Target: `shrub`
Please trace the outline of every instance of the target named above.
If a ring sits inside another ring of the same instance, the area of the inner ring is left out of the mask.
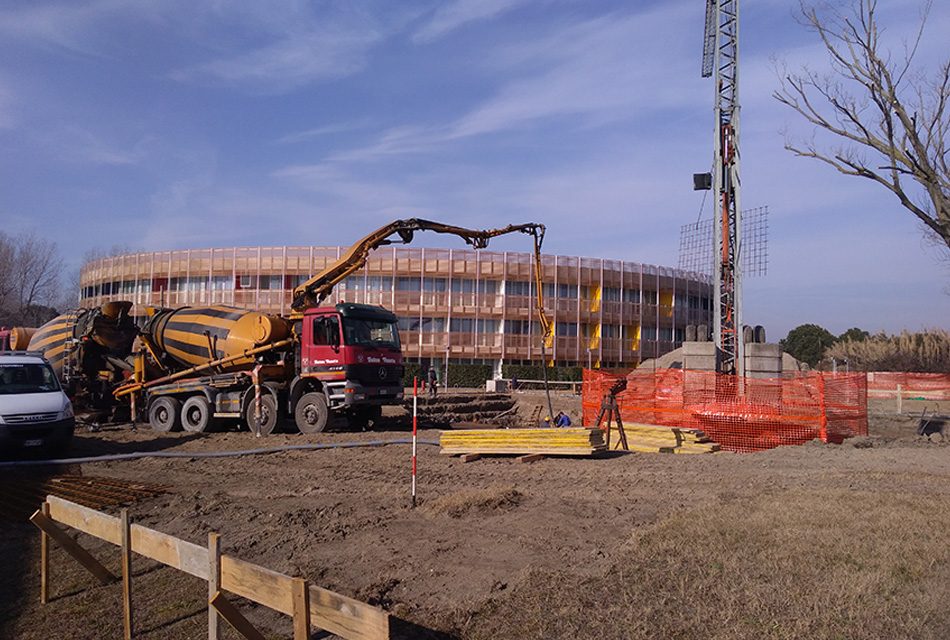
[[[932,329],[917,333],[903,332],[899,335],[891,336],[881,333],[862,341],[848,340],[837,343],[827,350],[827,355],[838,360],[847,360],[851,369],[874,371],[931,372],[939,373],[950,372],[950,332],[942,329]]]

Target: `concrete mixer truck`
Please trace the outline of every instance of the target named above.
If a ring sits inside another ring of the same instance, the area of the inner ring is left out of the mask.
[[[300,433],[322,432],[334,416],[362,426],[379,417],[383,406],[403,402],[403,366],[396,315],[381,307],[351,303],[321,306],[336,284],[363,266],[372,250],[383,245],[411,242],[415,232],[425,230],[461,236],[474,249],[485,248],[492,237],[520,231],[533,237],[538,258],[545,227],[533,223],[488,230],[472,230],[420,219],[394,221],[368,235],[348,249],[340,259],[293,290],[291,317],[283,317],[222,306],[153,309],[139,335],[131,380],[115,390],[115,398],[130,402],[133,414],[146,420],[157,431],[185,430],[199,433],[213,428],[218,419],[236,419],[259,434],[269,434],[279,427],[282,416],[291,417]],[[538,308],[545,333],[551,331],[539,296]]]
[[[116,385],[126,379],[133,368],[127,360],[138,332],[138,328],[129,313],[132,306],[132,302],[110,302],[96,308],[72,310],[61,314],[37,329],[27,328],[13,328],[11,348],[40,353],[46,358],[78,410],[91,410],[105,413],[114,409],[113,391]]]

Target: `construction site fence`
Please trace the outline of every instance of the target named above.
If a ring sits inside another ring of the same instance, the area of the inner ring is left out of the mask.
[[[627,387],[617,397],[623,424],[639,423],[701,430],[724,450],[736,452],[756,452],[784,445],[798,445],[817,439],[827,443],[840,443],[847,437],[868,435],[867,406],[868,382],[864,372],[831,373],[813,372],[786,378],[763,379],[743,378],[711,372],[674,369],[661,369],[622,373],[585,370],[582,396],[584,425],[596,425],[603,398],[619,378],[626,377]]]
[[[918,397],[928,400],[950,400],[950,373],[918,373],[896,372],[867,372],[867,384],[869,397],[886,397],[893,398],[899,391],[905,399]]]

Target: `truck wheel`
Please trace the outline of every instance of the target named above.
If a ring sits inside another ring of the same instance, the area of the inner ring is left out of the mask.
[[[182,406],[181,413],[181,423],[184,431],[196,433],[201,433],[212,430],[214,424],[214,420],[211,406],[208,400],[202,395],[197,395],[187,399]]]
[[[276,399],[269,393],[262,393],[261,398],[261,404],[260,431],[261,435],[270,435],[275,431],[278,420],[278,413]],[[245,405],[243,418],[252,434],[255,430],[256,410],[256,402],[253,394],[249,394]]]
[[[181,419],[180,411],[181,403],[175,398],[166,396],[158,398],[154,401],[149,409],[148,415],[151,428],[155,431],[160,432],[169,432],[176,431],[181,427],[180,417]]]
[[[304,394],[297,402],[294,413],[295,420],[297,427],[301,433],[306,434],[318,433],[324,431],[328,422],[329,413],[325,397],[322,393],[316,392]]]

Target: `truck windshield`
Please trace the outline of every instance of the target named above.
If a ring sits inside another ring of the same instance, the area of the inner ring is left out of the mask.
[[[0,365],[0,395],[52,392],[60,389],[58,382],[54,373],[48,365],[37,363],[25,363],[19,364],[5,363]]]
[[[354,346],[387,347],[396,349],[400,348],[399,335],[395,323],[382,320],[348,317],[344,317],[344,340],[347,345]]]

